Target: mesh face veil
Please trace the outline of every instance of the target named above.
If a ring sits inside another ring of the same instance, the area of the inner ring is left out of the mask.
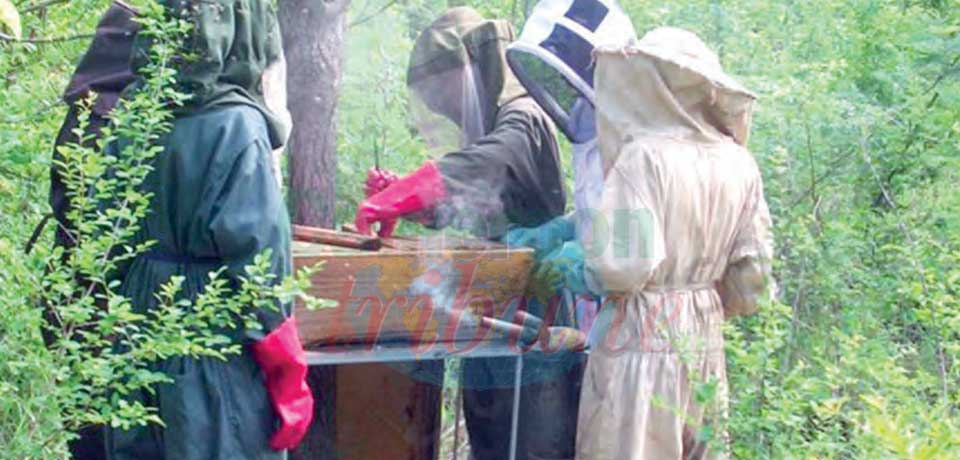
[[[442,154],[457,150],[472,144],[485,134],[485,116],[482,105],[483,89],[479,79],[479,72],[476,64],[468,64],[424,77],[409,85],[411,110],[414,124],[432,153]]]
[[[594,69],[593,50],[601,46],[622,46],[637,38],[630,20],[614,0],[542,0],[534,8],[518,40],[511,44],[507,50],[508,63],[523,85],[573,143],[589,142],[591,130],[577,125],[578,120],[574,113],[579,100],[584,97],[590,104],[594,104],[593,75]]]
[[[414,122],[429,145],[436,150],[446,149],[445,153],[473,143],[493,129],[498,111],[505,104],[525,93],[508,68],[505,59],[506,44],[514,40],[515,36],[512,26],[506,21],[486,19],[470,7],[456,7],[447,11],[421,32],[414,44],[407,73],[407,80]]]

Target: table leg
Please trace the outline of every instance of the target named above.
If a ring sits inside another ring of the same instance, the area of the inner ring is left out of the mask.
[[[521,353],[516,359],[514,390],[514,395],[512,411],[511,429],[510,452],[509,460],[516,460],[517,443],[519,419],[519,415],[521,392],[523,357]]]

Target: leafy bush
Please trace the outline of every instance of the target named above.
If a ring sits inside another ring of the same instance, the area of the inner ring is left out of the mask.
[[[750,146],[761,164],[777,237],[776,276],[780,286],[778,301],[762,309],[760,315],[728,324],[729,418],[724,422],[734,458],[951,459],[960,451],[960,368],[955,361],[960,354],[960,195],[954,190],[960,174],[960,4],[955,0],[828,0],[771,2],[758,0],[678,0],[670,2],[622,0],[640,33],[667,24],[693,29],[720,53],[725,66],[760,96]],[[30,299],[42,290],[39,282],[47,252],[24,258],[19,246],[45,210],[47,153],[63,111],[54,103],[85,44],[84,40],[49,43],[0,43],[0,149],[0,371],[0,443],[11,458],[58,458],[63,437],[55,358],[43,348],[39,335],[40,315]],[[427,157],[408,123],[404,74],[415,34],[448,4],[470,4],[522,24],[524,7],[535,2],[404,0],[375,15],[386,0],[354,0],[353,19],[371,18],[350,28],[340,106],[338,222],[351,221],[366,169],[373,165],[373,150],[380,149],[382,164],[403,173],[411,170]],[[106,0],[77,0],[30,12],[20,3],[23,37],[65,37],[90,31]]]

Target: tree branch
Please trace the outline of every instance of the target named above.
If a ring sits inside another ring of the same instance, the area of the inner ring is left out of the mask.
[[[960,55],[957,55],[953,60],[947,67],[935,80],[924,92],[923,94],[927,94],[934,90],[946,77],[957,70],[958,65],[960,65]]]
[[[39,38],[28,38],[20,39],[0,32],[0,42],[4,42],[20,44],[47,44],[78,40],[87,39],[94,37],[94,34],[83,34],[61,37]]]
[[[392,6],[398,3],[398,0],[390,0],[383,6],[373,13],[364,17],[358,19],[350,23],[347,27],[353,27],[362,24],[371,20],[380,14],[384,12]]]
[[[24,14],[42,9],[61,3],[65,3],[70,0],[44,0],[35,4],[22,8],[20,11],[21,14]]]

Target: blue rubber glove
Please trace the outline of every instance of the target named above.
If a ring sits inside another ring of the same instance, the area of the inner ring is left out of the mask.
[[[584,253],[581,243],[574,241],[567,241],[541,259],[534,274],[534,281],[537,287],[536,291],[540,293],[555,292],[565,289],[569,290],[575,295],[590,293],[586,282],[584,268]]]
[[[573,219],[566,216],[559,216],[540,226],[531,228],[519,227],[509,230],[502,240],[510,247],[528,247],[535,249],[535,258],[539,261],[552,252],[560,247],[566,242],[574,240],[576,231]]]

